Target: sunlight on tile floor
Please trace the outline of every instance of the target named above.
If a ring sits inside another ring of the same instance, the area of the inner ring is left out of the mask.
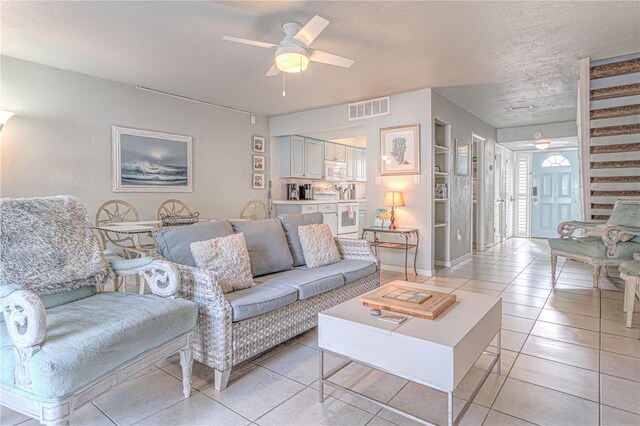
[[[590,270],[583,265],[559,259],[559,277],[554,287],[550,277],[549,250],[545,240],[511,239],[450,269],[438,269],[436,277],[411,276],[409,280],[461,291],[468,291],[503,297],[503,344],[502,375],[492,373],[462,421],[462,425],[640,425],[640,315],[635,316],[633,329],[625,328],[622,307],[623,284],[619,279],[601,277],[601,290],[593,290]],[[410,425],[415,423],[392,412],[328,387],[328,398],[322,406],[318,403],[317,386],[318,372],[317,331],[314,329],[234,369],[228,390],[220,393],[213,389],[213,371],[202,364],[195,363],[192,397],[181,399],[180,367],[175,356],[142,373],[77,411],[71,421],[72,425],[250,425]],[[446,420],[446,395],[361,365],[350,365],[334,379],[365,394],[438,424]],[[461,408],[490,360],[483,355],[455,391],[455,409]],[[0,425],[31,425],[37,422],[2,407]],[[382,271],[382,284],[403,278],[404,274]]]

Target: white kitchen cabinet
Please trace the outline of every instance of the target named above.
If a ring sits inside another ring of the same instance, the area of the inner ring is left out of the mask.
[[[324,213],[323,216],[323,223],[328,225],[332,233],[332,235],[337,236],[338,234],[338,217],[337,213]]]
[[[366,181],[366,151],[362,149],[355,149],[355,165],[354,176],[353,180],[360,181]]]
[[[351,181],[354,180],[356,164],[355,163],[356,156],[355,154],[356,148],[347,145],[346,150],[347,175],[347,180]]]
[[[324,142],[317,140],[294,135],[290,136],[280,137],[278,143],[280,170],[280,178],[292,177],[316,179],[321,179],[323,176],[324,152]]]
[[[365,227],[373,225],[371,224],[367,224],[366,219],[366,211],[360,211],[359,214],[359,221],[358,232],[359,238],[361,238],[363,229]]]
[[[324,142],[317,140],[305,138],[305,155],[304,159],[305,163],[305,169],[304,178],[322,179],[324,172]]]
[[[346,155],[346,146],[341,144],[337,144],[332,142],[325,142],[325,160],[341,162],[347,162]]]

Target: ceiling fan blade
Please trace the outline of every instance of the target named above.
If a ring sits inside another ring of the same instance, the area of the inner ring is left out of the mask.
[[[293,38],[303,43],[308,47],[326,27],[329,23],[329,21],[323,18],[318,15],[316,15],[301,29],[299,31]]]
[[[309,59],[312,61],[317,62],[348,68],[352,66],[354,62],[353,60],[325,52],[317,50],[311,50],[310,52]]]
[[[271,49],[279,47],[275,44],[257,41],[245,39],[229,36],[225,36],[224,35],[223,40],[244,44],[265,48],[269,48]]]
[[[267,73],[266,75],[269,76],[273,76],[277,75],[280,71],[277,67],[275,63],[274,63]]]

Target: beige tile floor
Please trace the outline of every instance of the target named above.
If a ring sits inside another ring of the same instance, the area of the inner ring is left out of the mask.
[[[640,425],[640,313],[630,330],[623,323],[621,281],[602,277],[601,290],[592,290],[590,270],[578,263],[560,261],[556,286],[551,282],[548,248],[544,240],[511,239],[452,268],[438,270],[436,277],[411,276],[410,280],[462,291],[471,291],[503,297],[503,344],[502,375],[492,373],[461,423],[465,425]],[[228,390],[221,392],[214,391],[212,370],[198,362],[194,367],[193,393],[189,399],[182,399],[179,364],[176,357],[169,358],[78,410],[71,421],[76,425],[305,425],[410,425],[414,422],[375,405],[327,387],[328,397],[324,404],[319,405],[317,390],[317,333],[314,329],[235,369]],[[445,422],[446,395],[361,365],[352,365],[340,372],[335,379],[372,397],[436,423]],[[455,391],[455,408],[461,408],[491,359],[483,355]],[[30,425],[36,422],[3,407],[0,416],[0,425]],[[402,278],[402,274],[382,271],[382,284]],[[329,365],[339,361],[331,357]]]

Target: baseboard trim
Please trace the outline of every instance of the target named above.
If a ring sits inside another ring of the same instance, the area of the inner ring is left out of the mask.
[[[404,273],[405,269],[404,266],[400,266],[381,264],[379,269],[383,270],[395,272],[400,272]],[[417,269],[418,275],[431,277],[434,276],[434,271],[430,270],[421,269]],[[409,267],[407,270],[408,273],[413,274],[413,268]]]
[[[473,254],[469,253],[468,253],[452,261],[442,261],[436,260],[434,261],[435,265],[440,266],[448,267],[452,267],[462,262],[471,258]]]

